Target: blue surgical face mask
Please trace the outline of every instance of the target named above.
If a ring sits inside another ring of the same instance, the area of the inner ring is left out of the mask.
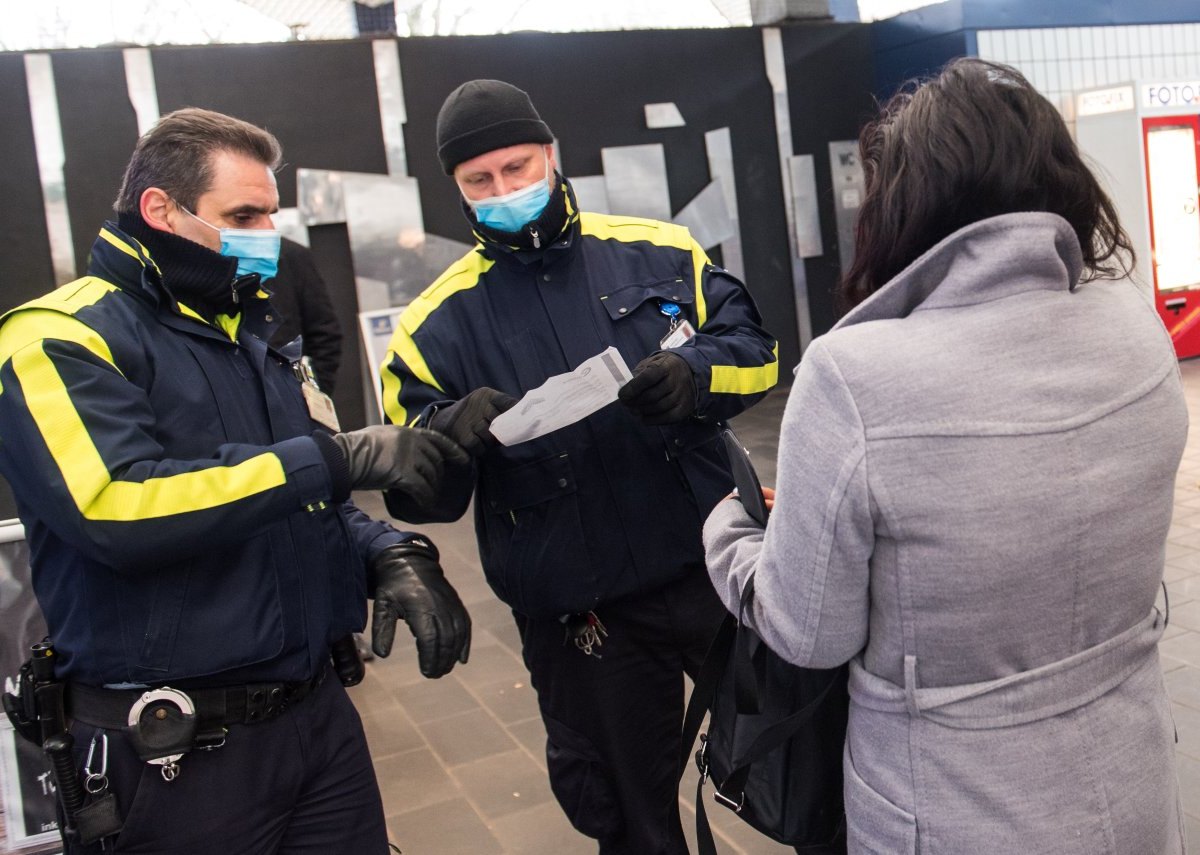
[[[505,195],[472,201],[468,200],[478,222],[492,228],[507,232],[517,232],[525,225],[537,219],[545,209],[550,199],[550,184],[551,176],[547,157],[546,162],[546,178]]]
[[[180,204],[179,208],[198,221],[219,233],[220,241],[220,254],[226,257],[236,257],[238,261],[236,271],[239,276],[257,272],[262,280],[270,279],[277,273],[281,239],[279,230],[273,229],[247,229],[219,228],[200,218],[194,213]]]

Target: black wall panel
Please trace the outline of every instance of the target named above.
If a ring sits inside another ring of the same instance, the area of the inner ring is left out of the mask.
[[[54,280],[28,97],[23,54],[0,54],[0,138],[0,232],[5,236],[0,252],[0,311],[4,311],[53,288]]]
[[[379,173],[387,173],[386,155],[382,138],[371,43],[359,42],[317,42],[238,46],[222,45],[181,48],[156,48],[152,54],[161,113],[192,106],[222,111],[272,131],[283,145],[285,166],[277,173],[282,207],[295,206],[295,167]]]
[[[65,155],[64,172],[77,271],[81,275],[86,271],[89,253],[102,221],[113,218],[112,206],[127,162],[138,137],[136,116],[127,93],[123,57],[120,50],[58,52],[52,57]]]
[[[805,260],[810,313],[814,335],[825,333],[837,321],[832,294],[841,273],[828,141],[856,139],[863,124],[877,112],[871,92],[874,78],[870,62],[871,46],[868,27],[849,25],[797,26],[783,29],[783,43],[787,73],[793,146],[796,154],[813,154],[818,191],[823,255]]]

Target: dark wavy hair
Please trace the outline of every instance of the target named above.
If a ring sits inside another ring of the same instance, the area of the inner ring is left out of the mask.
[[[954,59],[931,81],[911,81],[883,106],[879,116],[863,128],[858,142],[867,190],[857,218],[855,259],[837,286],[837,303],[843,312],[862,302],[930,248],[960,228],[992,216],[1023,211],[1051,212],[1064,218],[1076,232],[1083,251],[1085,280],[1128,276],[1135,260],[1129,237],[1121,227],[1114,206],[1081,157],[1058,111],[1014,68],[977,59]]]

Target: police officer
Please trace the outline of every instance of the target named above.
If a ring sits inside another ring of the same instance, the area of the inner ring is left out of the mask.
[[[351,489],[392,489],[418,507],[434,501],[445,465],[465,465],[465,451],[438,433],[387,426],[340,433],[330,404],[286,353],[267,347],[269,306],[259,285],[275,271],[280,236],[273,228],[280,146],[268,132],[220,113],[188,108],[166,116],[136,144],[115,206],[119,218],[102,226],[85,276],[5,315],[0,324],[0,470],[12,485],[30,542],[33,583],[57,651],[57,678],[67,684],[66,711],[90,802],[114,795],[118,821],[100,841],[67,834],[70,853],[101,851],[215,853],[388,852],[381,801],[359,718],[338,678],[329,676],[330,644],[364,627],[366,596],[375,597],[373,645],[381,657],[390,653],[397,619],[405,619],[416,639],[422,673],[437,678],[468,657],[469,619],[428,541],[367,518],[348,501]]]
[[[412,303],[401,318],[383,373],[387,415],[393,423],[426,425],[455,439],[475,456],[472,470],[454,466],[441,505],[425,512],[450,517],[463,513],[474,486],[476,530],[485,573],[495,592],[514,612],[548,736],[547,757],[552,789],[575,828],[599,840],[601,853],[687,853],[676,803],[685,672],[695,669],[724,613],[706,577],[700,531],[707,512],[731,490],[732,480],[718,440],[720,423],[760,399],[777,380],[775,345],[742,283],[712,264],[685,228],[666,223],[579,212],[571,186],[557,170],[552,136],[525,92],[502,81],[474,80],[452,91],[437,117],[438,157],[453,178],[478,244]],[[511,447],[498,446],[488,429],[494,418],[549,377],[571,370],[613,345],[634,374],[616,402],[574,425]],[[394,491],[386,497],[394,513],[411,516],[410,500]]]

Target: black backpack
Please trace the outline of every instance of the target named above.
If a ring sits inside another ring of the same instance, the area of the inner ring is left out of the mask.
[[[697,836],[700,855],[717,855],[703,802],[705,780],[713,780],[715,802],[735,811],[742,820],[776,841],[804,851],[827,853],[844,852],[844,818],[842,784],[842,756],[848,713],[848,664],[827,670],[802,668],[784,661],[733,615],[728,615],[714,638],[695,684],[685,716],[680,775],[685,771],[691,750],[706,712],[712,712],[707,733],[700,735],[701,745],[695,757],[700,774],[696,796]],[[746,614],[754,595],[753,576],[743,590],[739,614]]]

